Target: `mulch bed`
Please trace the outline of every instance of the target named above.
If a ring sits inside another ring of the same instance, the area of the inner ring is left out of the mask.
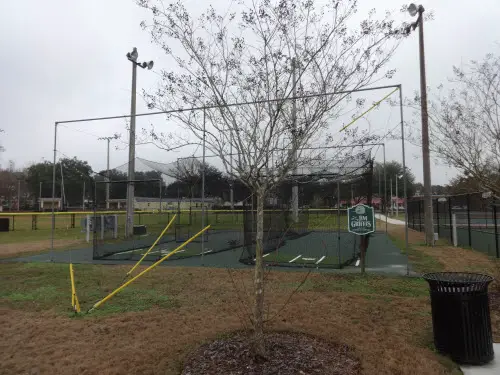
[[[272,332],[265,335],[267,354],[267,360],[256,360],[252,353],[251,338],[249,334],[240,333],[228,338],[220,339],[201,346],[187,357],[182,375],[209,375],[214,374],[237,375],[257,375],[278,374],[282,375],[311,374],[336,375],[349,375],[360,374],[361,369],[360,362],[354,355],[353,351],[346,345],[330,343],[310,336],[293,333],[280,333]]]

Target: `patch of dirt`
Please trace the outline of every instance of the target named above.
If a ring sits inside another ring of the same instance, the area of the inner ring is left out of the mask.
[[[232,337],[213,341],[200,347],[186,359],[182,375],[203,375],[220,374],[243,375],[262,375],[279,374],[283,375],[308,374],[339,375],[352,375],[359,374],[361,368],[360,361],[355,357],[352,349],[345,345],[329,343],[319,339],[301,334],[287,333],[273,333],[265,334],[265,340],[267,351],[267,359],[257,361],[252,353],[252,339],[250,335],[239,334]]]
[[[37,240],[39,241],[34,241],[14,243],[0,244],[0,258],[4,257],[12,257],[17,255],[21,255],[29,253],[38,252],[50,249],[51,245],[51,240]],[[81,240],[54,240],[54,248],[62,248],[70,246],[75,245],[82,242]]]

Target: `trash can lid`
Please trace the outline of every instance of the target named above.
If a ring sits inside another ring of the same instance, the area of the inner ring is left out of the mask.
[[[471,287],[474,289],[481,289],[488,286],[486,285],[493,281],[493,277],[483,274],[472,273],[464,272],[437,272],[433,273],[428,273],[423,275],[423,278],[428,282],[431,287],[435,286],[450,287]]]

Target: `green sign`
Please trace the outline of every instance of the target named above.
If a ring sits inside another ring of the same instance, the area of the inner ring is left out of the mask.
[[[374,211],[372,207],[363,204],[359,204],[348,209],[348,231],[355,234],[360,235],[364,235],[375,231],[375,220]]]

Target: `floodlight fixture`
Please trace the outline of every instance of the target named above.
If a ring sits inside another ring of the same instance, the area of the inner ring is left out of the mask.
[[[147,65],[148,70],[151,70],[153,68],[154,64],[154,63],[151,59]]]
[[[134,47],[132,53],[131,51],[130,56],[128,56],[130,60],[136,62],[138,57],[138,54],[137,49],[138,48]]]
[[[407,10],[412,17],[416,16],[418,12],[418,8],[416,4],[412,3],[408,6]]]

